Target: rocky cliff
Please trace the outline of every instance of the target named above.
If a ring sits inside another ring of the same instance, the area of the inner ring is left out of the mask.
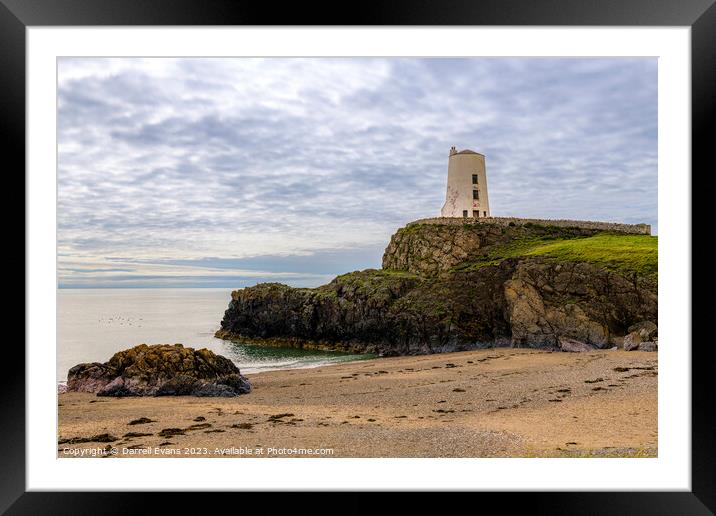
[[[81,363],[71,368],[68,373],[67,392],[93,392],[100,396],[118,397],[133,396],[156,396],[187,395],[217,397],[228,397],[251,392],[251,386],[232,361],[207,349],[185,348],[182,344],[168,345],[150,345],[142,344],[113,355],[108,362]]]
[[[439,352],[503,345],[526,347],[559,348],[561,339],[573,339],[592,347],[604,348],[619,345],[634,324],[657,320],[657,238],[652,236],[607,232],[591,227],[526,224],[491,224],[487,218],[479,223],[442,223],[436,221],[411,223],[394,234],[385,252],[381,269],[358,271],[339,276],[328,284],[314,289],[293,288],[272,282],[234,291],[217,336],[221,338],[274,344],[380,353],[390,355]]]

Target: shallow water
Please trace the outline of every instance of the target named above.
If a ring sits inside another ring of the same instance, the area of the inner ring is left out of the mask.
[[[363,359],[372,356],[325,351],[256,346],[225,341],[214,337],[230,299],[230,289],[59,289],[57,295],[57,382],[66,382],[68,369],[81,362],[105,362],[116,352],[142,343],[151,344],[181,343],[187,347],[207,348],[230,359],[245,373],[282,369],[317,367],[328,364]]]

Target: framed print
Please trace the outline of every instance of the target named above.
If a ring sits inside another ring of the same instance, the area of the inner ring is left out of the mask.
[[[550,513],[573,513],[586,503],[591,513],[709,513],[713,508],[712,409],[706,398],[706,351],[692,335],[692,223],[692,169],[711,162],[705,130],[713,115],[715,9],[710,2],[607,5],[554,1],[444,6],[429,4],[366,8],[349,20],[317,7],[290,8],[276,16],[235,4],[2,1],[5,144],[26,171],[26,348],[3,393],[5,451],[1,508],[11,514],[46,512],[49,504],[87,511],[104,495],[123,511],[141,507],[131,491],[423,491],[522,492],[506,503],[537,505]]]

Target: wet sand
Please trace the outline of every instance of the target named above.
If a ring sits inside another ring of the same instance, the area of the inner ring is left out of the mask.
[[[248,376],[254,392],[235,398],[164,397],[158,398],[102,398],[86,393],[59,394],[59,432],[58,457],[92,456],[103,457],[308,457],[654,457],[657,453],[657,353],[613,351],[582,353],[556,353],[522,349],[493,349],[443,354],[374,359],[318,368],[268,372]]]

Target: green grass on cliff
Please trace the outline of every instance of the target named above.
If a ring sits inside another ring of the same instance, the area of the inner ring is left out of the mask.
[[[565,240],[545,243],[529,251],[527,255],[541,255],[565,261],[580,261],[592,263],[606,268],[632,271],[645,275],[655,275],[658,271],[658,238],[647,235],[632,235],[598,234],[591,237]]]
[[[608,269],[626,272],[635,272],[650,277],[656,278],[658,270],[658,237],[646,235],[633,235],[609,233],[600,233],[590,237],[577,238],[529,237],[512,241],[508,244],[489,249],[485,256],[478,260],[457,266],[455,270],[472,270],[489,265],[495,265],[506,259],[529,256],[541,256],[562,261],[581,262],[588,262]]]
[[[316,288],[306,288],[301,290],[309,292],[313,292],[319,295],[335,298],[348,291],[367,296],[375,296],[381,293],[386,296],[390,297],[392,290],[400,286],[402,282],[414,280],[419,282],[420,276],[406,271],[402,271],[378,269],[367,269],[343,274],[336,277],[329,283]]]
[[[337,276],[333,281],[345,283],[357,281],[379,281],[382,279],[389,280],[392,278],[419,279],[418,275],[407,271],[384,269],[365,269],[342,274]]]

